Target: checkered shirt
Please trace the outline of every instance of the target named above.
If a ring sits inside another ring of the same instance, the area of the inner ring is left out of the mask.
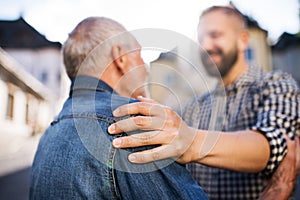
[[[257,173],[242,173],[221,169],[206,166],[196,163],[192,163],[187,166],[196,180],[208,195],[210,199],[257,199],[264,187],[265,179],[271,175],[285,155],[287,148],[284,133],[294,140],[294,136],[300,134],[300,94],[296,83],[288,74],[276,72],[269,73],[265,73],[256,67],[250,67],[235,83],[223,89],[226,101],[218,100],[222,92],[218,92],[218,87],[212,92],[203,96],[196,98],[188,104],[183,115],[183,119],[191,126],[206,130],[211,130],[211,118],[217,121],[214,126],[219,130],[223,131],[254,130],[260,131],[269,141],[271,153],[267,166],[264,171]],[[224,113],[214,109],[216,100],[219,104],[224,102]],[[214,111],[221,112],[214,114]]]

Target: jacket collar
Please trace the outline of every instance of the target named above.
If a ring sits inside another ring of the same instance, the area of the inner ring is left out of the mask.
[[[71,80],[70,93],[70,97],[74,91],[81,90],[90,90],[102,92],[107,92],[111,93],[116,92],[110,86],[103,81],[94,77],[82,75],[81,75]]]

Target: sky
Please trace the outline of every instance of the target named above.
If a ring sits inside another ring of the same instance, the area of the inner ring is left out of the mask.
[[[196,29],[199,16],[204,9],[212,5],[224,5],[228,3],[228,0],[186,0],[182,1],[176,0],[0,0],[0,20],[13,20],[19,18],[21,14],[25,20],[37,30],[51,41],[58,41],[62,43],[66,40],[69,32],[83,19],[90,16],[105,16],[117,20],[129,30],[148,28],[162,28],[177,32],[186,36],[194,40],[196,39]],[[256,20],[262,28],[268,31],[270,41],[274,43],[279,36],[284,32],[295,33],[299,31],[299,9],[298,0],[231,0],[241,12],[250,16]]]

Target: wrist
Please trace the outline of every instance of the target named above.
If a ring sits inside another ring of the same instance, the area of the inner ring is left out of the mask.
[[[190,148],[191,162],[198,162],[204,157],[201,153],[203,142],[205,138],[205,133],[199,130],[192,128],[190,128],[191,130],[194,134],[194,138],[191,144]]]

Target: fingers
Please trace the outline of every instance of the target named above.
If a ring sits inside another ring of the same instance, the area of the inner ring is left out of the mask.
[[[291,157],[295,157],[296,151],[296,142],[291,140],[288,136],[285,135],[285,137],[287,144],[288,151],[287,155]]]
[[[164,141],[168,142],[172,141],[173,137],[167,134],[164,134],[158,131],[152,131],[148,132],[117,138],[113,140],[113,146],[117,148],[131,148],[150,145],[161,144],[163,140]],[[159,160],[177,156],[181,156],[182,155],[178,155],[178,149],[175,148],[170,145],[163,145],[149,150],[138,152],[130,154],[128,158],[130,162],[135,163],[146,163]]]
[[[287,155],[286,153],[285,157],[282,162],[281,165],[285,165],[284,163],[288,163],[287,165],[290,165],[294,167],[296,160],[296,142],[291,140],[287,135],[283,136],[285,137],[287,145]]]
[[[299,143],[300,141],[298,136],[295,137],[296,149],[296,173],[299,174],[300,172],[300,143]]]
[[[172,153],[173,152],[173,148],[171,146],[167,145],[168,146],[162,146],[152,149],[140,152],[130,154],[128,158],[130,162],[134,163],[138,163],[138,164],[151,162],[168,158],[176,156],[176,153]],[[173,154],[173,156],[171,155]]]
[[[117,138],[113,140],[113,146],[117,148],[132,148],[136,147],[152,145],[163,144],[166,142],[170,142],[172,140],[172,136],[167,134],[162,134],[158,131],[150,131],[148,132],[141,133],[137,134],[134,134],[130,136],[126,136]]]
[[[294,172],[294,176],[296,176],[292,178],[296,178],[296,177],[300,172],[300,148],[299,137],[297,136],[295,137],[295,141],[293,141],[287,136],[285,136],[286,142],[287,140],[287,145],[288,151],[285,158],[284,159],[281,165],[284,165],[284,163],[288,163],[287,165],[290,170],[292,169],[296,170]]]
[[[150,102],[151,100],[147,99],[143,102],[140,102],[124,105],[116,109],[113,113],[114,116],[119,117],[127,115],[140,115],[121,120],[109,126],[107,131],[111,134],[118,134],[122,132],[129,132],[139,130],[152,130],[150,131],[117,138],[112,141],[115,148],[130,148],[153,145],[162,145],[153,149],[141,152],[132,153],[129,157],[129,161],[136,163],[145,163],[153,161],[177,156],[181,156],[185,149],[189,147],[191,141],[182,140],[180,136],[182,125],[185,125],[182,120],[178,115],[178,114],[168,107],[155,103]]]
[[[138,130],[162,130],[165,125],[167,125],[170,127],[174,126],[175,124],[180,125],[181,120],[174,111],[167,107],[159,104],[147,103],[143,102],[135,103],[124,105],[116,109],[113,114],[116,116],[120,116],[129,115],[140,114],[144,116],[140,116],[132,117],[127,119],[121,120],[109,126],[108,131],[111,134],[118,134],[122,132],[128,132]]]
[[[137,130],[162,130],[165,125],[165,124],[167,121],[162,119],[158,117],[153,117],[139,116],[135,116],[137,117],[126,118],[128,119],[121,120],[115,123],[110,125],[108,128],[108,132],[111,134],[118,134],[124,132],[129,132]]]
[[[165,107],[161,105],[156,103],[142,102],[137,102],[135,103],[127,104],[119,107],[115,110],[113,111],[113,115],[116,117],[120,117],[122,116],[139,114],[149,116],[156,116],[162,114]]]
[[[155,104],[159,104],[159,103],[152,99],[141,96],[138,96],[137,99],[142,102],[152,103]]]

